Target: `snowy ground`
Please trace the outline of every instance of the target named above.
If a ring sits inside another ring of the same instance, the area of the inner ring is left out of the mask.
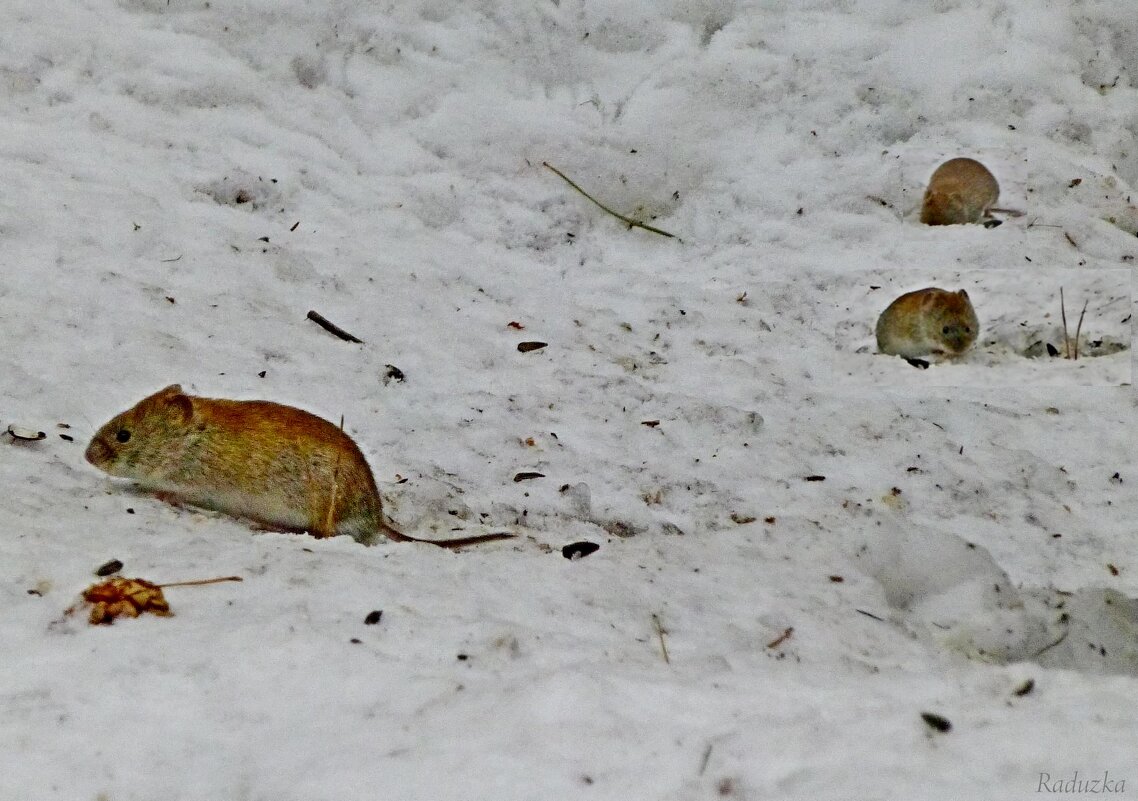
[[[12,2],[0,38],[0,225],[6,267],[0,275],[0,421],[47,431],[43,442],[1,442],[0,799],[749,799],[1034,798],[1042,777],[1138,781],[1132,739],[1138,656],[1135,466],[1131,275],[1138,250],[1138,20],[1123,2],[832,0],[801,2],[598,0],[484,3],[125,0]],[[165,505],[108,480],[82,460],[83,445],[101,422],[174,381],[203,396],[274,399],[347,421],[403,530],[428,537],[509,528],[520,538],[455,554],[431,547],[252,532],[244,522]],[[873,322],[897,294],[928,285],[969,289],[984,329],[977,347],[957,362],[920,369],[873,352]],[[923,184],[937,163],[958,154],[981,158],[1002,182],[1001,205],[1026,212],[998,227],[925,228],[915,221]],[[166,590],[175,614],[94,627],[63,613],[111,557],[130,575],[160,582],[238,574],[243,583]],[[683,242],[622,227],[541,166],[547,160],[611,206],[676,234]],[[1047,357],[1046,343],[1062,347],[1059,288],[1071,323],[1087,301],[1080,360]],[[314,308],[367,343],[345,344],[304,318]],[[579,539],[601,544],[598,553],[570,562],[560,548]],[[921,720],[925,711],[952,721],[943,734]]]

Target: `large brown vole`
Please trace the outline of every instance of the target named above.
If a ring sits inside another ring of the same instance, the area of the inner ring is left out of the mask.
[[[931,176],[923,200],[920,222],[930,225],[946,225],[984,222],[989,219],[999,197],[999,185],[992,173],[978,161],[970,158],[954,158],[940,165]]]
[[[931,287],[904,294],[892,302],[879,317],[876,326],[876,337],[879,349],[882,353],[902,356],[908,360],[931,354],[949,356],[959,355],[974,343],[979,333],[979,322],[969,297],[964,289],[954,292]]]
[[[424,542],[449,548],[513,537],[504,533],[435,541],[416,538],[398,532],[385,521],[380,496],[371,470],[355,442],[337,426],[304,410],[267,401],[237,401],[185,395],[179,385],[171,385],[148,397],[100,427],[84,453],[88,462],[113,476],[134,479],[142,488],[176,500],[246,518],[270,528],[309,532],[317,536],[348,535],[367,545],[382,535],[394,540]]]

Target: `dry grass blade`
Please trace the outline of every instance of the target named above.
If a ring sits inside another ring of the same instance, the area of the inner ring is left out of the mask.
[[[593,197],[562,172],[547,162],[541,163],[561,178],[584,197],[607,213],[626,223],[631,228],[638,228],[670,238],[678,238],[673,234],[621,214],[609,208]]]
[[[666,631],[663,627],[658,615],[654,613],[651,615],[655,630],[658,636],[660,646],[663,658],[666,664],[670,664],[670,660],[665,640]]]
[[[1063,330],[1065,358],[1070,359],[1071,357],[1071,349],[1065,312],[1065,303],[1063,291],[1063,287],[1060,288],[1061,308],[1061,314]]]
[[[215,578],[164,583],[156,586],[163,588],[171,587],[192,586],[200,586],[225,582],[240,582],[244,579],[239,576],[227,576]]]
[[[1077,324],[1073,351],[1074,355],[1073,358],[1077,361],[1078,355],[1079,340],[1081,329],[1087,306],[1089,301],[1085,301]]]

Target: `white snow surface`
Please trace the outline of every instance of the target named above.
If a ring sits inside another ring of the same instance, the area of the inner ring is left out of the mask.
[[[1042,775],[1138,781],[1132,737],[1138,641],[1131,276],[1138,251],[1138,14],[1105,0],[804,0],[553,0],[349,2],[342,0],[11,0],[0,37],[0,236],[5,244],[0,282],[0,422],[46,431],[40,442],[0,440],[0,638],[0,798],[108,801],[390,799],[948,799],[1037,797]],[[374,467],[390,515],[406,532],[432,538],[510,529],[518,539],[461,550],[253,531],[246,521],[169,505],[100,474],[81,454],[95,428],[146,395],[175,381],[200,396],[275,399],[344,423]],[[874,352],[873,323],[893,297],[926,286],[969,290],[984,330],[970,353],[922,370]],[[938,163],[960,154],[981,159],[1001,181],[1001,206],[1026,212],[997,226],[922,227],[916,217],[924,182]],[[122,619],[107,628],[65,613],[108,559],[155,583],[238,574],[244,582],[165,590],[175,616]],[[608,206],[678,235],[676,240],[622,225],[541,164],[550,162]],[[1061,286],[1071,333],[1086,302],[1079,360],[1062,359]],[[304,318],[315,308],[366,343],[341,342]],[[579,540],[601,548],[571,562],[560,549]],[[925,724],[926,711],[952,721],[947,733]]]

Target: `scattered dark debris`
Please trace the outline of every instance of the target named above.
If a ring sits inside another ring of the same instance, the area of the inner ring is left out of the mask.
[[[828,577],[830,582],[835,583],[840,583],[844,582],[844,577],[840,575],[830,575]]]
[[[1106,566],[1111,575],[1116,577],[1120,574],[1120,570],[1112,563],[1108,563]]]
[[[516,321],[512,321],[507,324],[507,327],[517,330],[524,330],[525,326],[521,323]]]
[[[825,481],[826,477],[822,475],[818,475],[809,475],[804,477],[804,480],[808,482],[816,482]]]
[[[70,435],[66,434],[59,434],[60,438],[64,440],[69,442],[73,442],[74,441],[74,437]]]
[[[379,623],[383,614],[383,610],[374,610],[365,617],[364,621],[365,625],[375,625]]]
[[[905,359],[910,365],[919,369],[929,369],[930,363],[926,360],[917,358]]]
[[[1115,472],[1110,479],[1113,483],[1121,484],[1122,480],[1119,472]]]
[[[401,369],[394,365],[390,364],[386,364],[385,367],[384,382],[387,383],[391,381],[401,382],[405,382],[405,374]]]
[[[659,426],[661,421],[657,419],[655,420],[651,420],[641,421],[641,425],[651,428],[655,428]]]
[[[1031,693],[1035,686],[1035,680],[1030,678],[1023,682],[1013,690],[1013,694],[1018,697],[1022,697]]]
[[[458,661],[465,661],[469,660],[469,655],[465,653],[460,653],[455,656]]]
[[[634,536],[639,532],[630,524],[622,521],[611,521],[603,524],[603,528],[611,535],[620,538],[630,538]]]
[[[296,221],[290,228],[290,232],[294,232],[298,227],[300,225],[300,221]]]
[[[754,522],[757,518],[752,515],[746,515],[735,512],[730,513],[730,519],[735,523],[739,525],[745,525]]]
[[[774,525],[777,519],[775,516],[769,516],[764,518],[764,523],[770,525]]]
[[[523,471],[515,474],[512,480],[516,483],[523,481],[546,477],[545,475],[539,472],[531,471]]]
[[[525,341],[527,342],[522,342],[517,345],[517,350],[520,352],[525,353],[541,349],[547,347],[548,343],[537,341]]]
[[[870,618],[881,622],[885,622],[885,619],[881,617],[867,611],[860,609],[855,609],[855,611],[861,614]]]
[[[1073,188],[1081,184],[1082,180],[1081,178],[1074,178],[1068,183],[1068,188]]]

